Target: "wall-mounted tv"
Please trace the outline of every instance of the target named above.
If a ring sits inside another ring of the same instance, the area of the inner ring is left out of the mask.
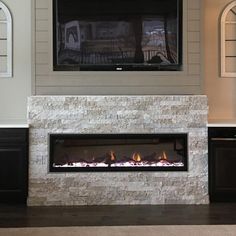
[[[53,65],[55,71],[140,71],[148,71],[152,70],[159,71],[177,71],[182,69],[182,0],[144,0],[142,1],[132,0],[53,0]]]

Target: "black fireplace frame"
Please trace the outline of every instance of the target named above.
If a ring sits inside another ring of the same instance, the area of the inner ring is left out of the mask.
[[[127,171],[125,172],[142,171],[167,171],[165,172],[174,171],[188,171],[188,133],[162,133],[148,134],[144,133],[134,134],[126,133],[104,134],[62,134],[50,133],[49,136],[49,172],[57,173],[66,172],[120,172]],[[53,145],[51,145],[55,139],[66,139],[64,138],[72,139],[76,139],[80,138],[87,139],[95,138],[112,139],[118,139],[116,138],[123,139],[131,139],[150,138],[148,139],[157,138],[164,138],[168,139],[179,138],[183,139],[184,145],[184,150],[183,148],[184,155],[183,166],[173,167],[172,166],[168,167],[111,167],[67,167],[59,168],[53,166],[53,162],[52,157],[54,152]]]

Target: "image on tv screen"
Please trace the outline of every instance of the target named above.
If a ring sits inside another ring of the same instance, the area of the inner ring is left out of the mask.
[[[176,65],[180,64],[180,39],[178,9],[177,3],[169,9],[167,3],[161,10],[154,12],[149,9],[144,10],[144,12],[126,12],[125,14],[118,10],[109,15],[109,9],[105,8],[105,13],[101,14],[99,10],[86,13],[86,11],[75,13],[73,9],[69,15],[69,6],[65,7],[65,16],[62,10],[54,11],[54,23],[56,19],[54,26],[54,59],[54,67],[61,66],[70,70],[76,70],[77,67],[99,65],[143,65],[156,65],[161,66]],[[65,0],[61,0],[63,3],[60,8],[60,0],[57,0],[59,5],[57,9],[63,9],[66,4]],[[89,7],[84,7],[85,11]]]

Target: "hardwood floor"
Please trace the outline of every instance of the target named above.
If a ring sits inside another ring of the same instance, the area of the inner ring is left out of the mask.
[[[0,227],[31,227],[74,226],[110,226],[133,225],[199,225],[222,224],[236,224],[236,203],[215,203],[208,205],[153,205],[119,206],[89,206],[67,207],[36,207],[14,206],[0,205]]]

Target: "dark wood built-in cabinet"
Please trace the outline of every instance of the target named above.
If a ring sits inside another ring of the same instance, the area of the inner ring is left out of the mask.
[[[0,128],[0,203],[26,203],[28,188],[28,128]]]
[[[236,202],[236,127],[212,127],[208,129],[209,139],[209,186],[210,202],[224,202],[231,201]]]

